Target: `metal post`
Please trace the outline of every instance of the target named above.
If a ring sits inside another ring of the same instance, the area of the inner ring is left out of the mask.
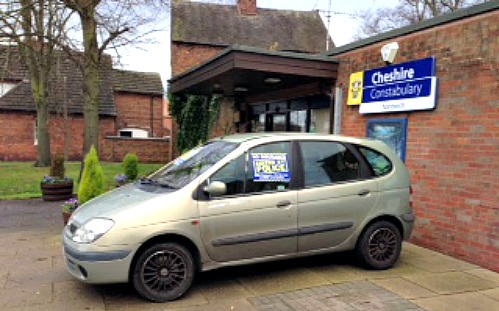
[[[336,87],[335,90],[335,94],[334,101],[335,99],[334,106],[334,111],[333,130],[333,134],[340,135],[341,133],[341,129],[342,109],[342,103],[343,99],[342,97],[343,95],[342,90],[340,87]]]

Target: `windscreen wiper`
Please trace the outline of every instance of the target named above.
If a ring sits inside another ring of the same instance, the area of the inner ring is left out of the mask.
[[[177,187],[174,187],[171,183],[165,182],[158,182],[158,185],[162,187],[174,189],[177,189]]]
[[[140,180],[139,178],[139,183],[143,185],[152,185],[158,183],[150,178],[141,178]]]

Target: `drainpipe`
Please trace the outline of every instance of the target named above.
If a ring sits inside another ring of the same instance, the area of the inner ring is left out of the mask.
[[[149,137],[154,137],[154,98],[152,95],[150,98],[150,120],[151,136]]]
[[[335,87],[334,106],[334,111],[333,130],[333,134],[340,135],[341,133],[342,104],[343,98],[342,99],[343,93],[341,87]]]

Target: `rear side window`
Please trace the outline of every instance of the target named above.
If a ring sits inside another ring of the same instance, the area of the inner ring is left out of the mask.
[[[382,176],[388,174],[393,169],[393,165],[387,157],[380,153],[376,151],[364,147],[360,147],[359,150],[364,156],[371,167],[372,171],[373,171],[375,176]]]
[[[360,175],[360,164],[356,157],[343,145],[337,142],[323,141],[312,141],[308,142],[300,142],[302,153],[305,184],[306,187],[349,181],[359,179]]]

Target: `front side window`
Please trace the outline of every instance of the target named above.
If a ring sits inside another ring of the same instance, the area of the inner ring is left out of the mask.
[[[342,144],[334,142],[328,142],[313,141],[300,143],[303,159],[304,178],[306,187],[356,180],[360,177],[360,166],[359,162],[353,154]]]
[[[245,173],[245,160],[246,154],[243,154],[230,162],[223,167],[213,175],[212,175],[209,182],[218,181],[223,182],[226,186],[227,192],[223,195],[228,196],[236,195],[244,193]]]
[[[246,176],[246,192],[248,193],[270,191],[282,191],[288,189],[291,181],[290,165],[292,158],[290,143],[288,142],[280,142],[262,145],[254,148],[249,151],[248,161],[249,167]]]
[[[149,178],[154,182],[157,182],[159,185],[176,189],[182,188],[211,167],[238,147],[239,144],[221,141],[217,141],[215,142],[210,142],[203,146],[195,148],[176,159]]]
[[[253,193],[273,191],[283,191],[289,188],[291,180],[291,148],[289,142],[280,142],[262,145],[251,149],[237,158],[228,163],[218,171],[210,177],[209,182],[220,181],[225,183],[227,190],[224,196],[229,196],[247,193]]]

